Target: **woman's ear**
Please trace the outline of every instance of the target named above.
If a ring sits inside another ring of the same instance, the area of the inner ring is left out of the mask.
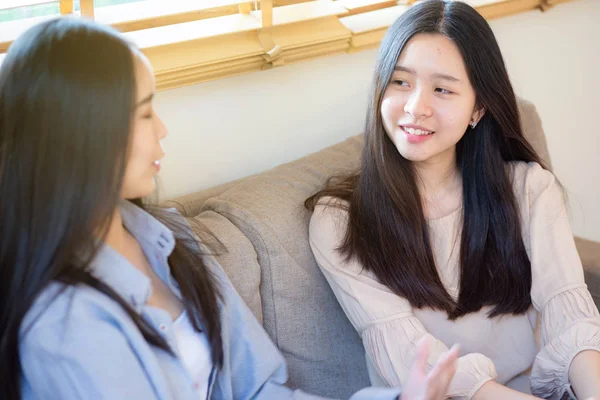
[[[486,112],[484,108],[477,107],[474,111],[470,120],[469,125],[473,128],[475,128],[481,119],[482,119]]]

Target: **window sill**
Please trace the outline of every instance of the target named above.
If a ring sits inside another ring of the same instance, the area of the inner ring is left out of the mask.
[[[244,5],[253,6],[254,0],[204,0],[200,1],[194,0],[175,1],[155,0],[146,0],[142,2],[136,2],[98,8],[95,9],[95,20],[102,23],[111,25],[123,32],[127,32],[206,19],[237,14]],[[135,19],[131,19],[131,15],[136,15]]]
[[[143,46],[143,50],[149,57],[156,70],[157,87],[160,91],[280,66],[316,57],[348,52],[352,53],[378,46],[389,26],[411,6],[405,5],[388,6],[392,3],[381,0],[340,0],[335,2],[345,7],[347,12],[320,16],[315,12],[312,19],[294,22],[265,29],[258,28],[241,32],[233,32],[217,37],[180,41],[164,47]],[[470,2],[487,19],[499,18],[523,12],[548,7],[549,1],[556,2],[569,0],[474,0]],[[355,14],[353,11],[361,7],[371,10]],[[315,6],[309,2],[287,7]],[[276,7],[274,13],[274,26],[277,24]],[[378,8],[378,4],[385,4],[384,8]]]

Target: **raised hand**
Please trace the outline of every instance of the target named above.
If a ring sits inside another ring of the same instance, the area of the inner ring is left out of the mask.
[[[448,387],[456,371],[456,362],[458,357],[459,349],[457,345],[453,346],[450,350],[442,354],[432,369],[428,373],[427,362],[429,354],[430,342],[427,336],[419,341],[416,358],[407,384],[403,388],[400,400],[445,400]]]

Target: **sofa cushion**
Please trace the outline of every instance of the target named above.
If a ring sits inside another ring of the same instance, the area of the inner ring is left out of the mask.
[[[258,257],[251,242],[231,221],[236,217],[221,214],[207,210],[194,217],[188,218],[189,223],[197,235],[210,247],[216,258],[227,274],[238,292],[258,320],[262,323],[263,319],[261,296],[259,291],[261,275],[261,269],[258,261]]]
[[[339,306],[314,260],[308,242],[308,228],[309,212],[302,207],[305,199],[322,187],[327,178],[334,174],[358,167],[361,140],[355,137],[333,147],[259,175],[248,178],[220,195],[204,202],[200,215],[212,211],[228,218],[251,242],[261,267],[260,288],[263,310],[263,326],[287,359],[290,376],[289,385],[320,395],[334,397],[349,397],[351,393],[369,384],[361,341]],[[240,270],[244,273],[247,261],[240,259],[237,265],[225,266],[232,279]]]
[[[206,200],[215,197],[228,190],[234,187],[241,182],[249,178],[248,177],[229,182],[197,192],[178,197],[178,198],[165,201],[164,206],[167,207],[171,207],[175,208],[185,216],[192,217],[199,214],[202,206]]]

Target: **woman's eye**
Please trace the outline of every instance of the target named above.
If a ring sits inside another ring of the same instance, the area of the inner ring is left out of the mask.
[[[400,86],[408,86],[408,83],[406,81],[400,80],[394,80],[393,83]]]
[[[446,89],[440,88],[436,88],[435,90],[440,93],[443,94],[451,94],[454,93]]]

